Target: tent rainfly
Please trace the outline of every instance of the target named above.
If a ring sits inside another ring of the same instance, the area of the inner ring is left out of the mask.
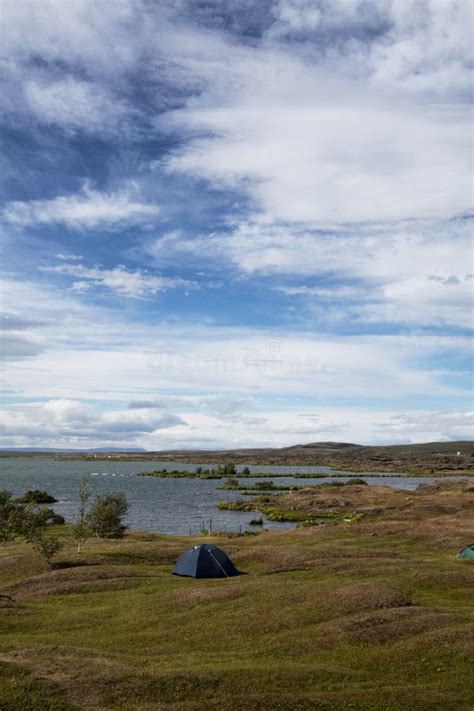
[[[231,561],[223,550],[216,546],[211,544],[203,544],[188,549],[178,560],[172,571],[172,574],[197,578],[213,578],[217,577],[222,578],[236,576],[238,572]]]
[[[470,559],[474,559],[474,544],[472,544],[465,547],[459,552],[458,557],[459,559],[463,560]]]

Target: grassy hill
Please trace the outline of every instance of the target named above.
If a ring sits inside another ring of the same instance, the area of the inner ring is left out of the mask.
[[[473,710],[472,661],[474,650],[474,561],[458,561],[455,552],[473,539],[474,495],[471,484],[450,482],[416,493],[398,492],[382,487],[346,486],[305,490],[275,498],[279,505],[306,512],[324,505],[357,507],[366,513],[359,523],[322,525],[281,532],[264,532],[255,536],[194,539],[134,533],[119,541],[90,541],[79,557],[71,545],[60,555],[55,570],[48,570],[26,544],[10,544],[0,549],[0,591],[14,599],[0,601],[0,708],[4,711],[110,711],[241,709],[252,711],[339,709],[399,711]],[[211,540],[222,546],[244,574],[227,580],[195,580],[171,576],[171,567],[180,553],[192,544]],[[67,540],[68,529],[58,529]]]

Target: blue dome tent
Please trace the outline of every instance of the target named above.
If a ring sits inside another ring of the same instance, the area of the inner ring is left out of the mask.
[[[462,560],[473,559],[474,559],[474,544],[472,544],[467,546],[460,551],[458,555],[458,558]]]
[[[198,578],[220,578],[236,576],[238,572],[231,561],[223,550],[216,546],[211,544],[203,544],[188,549],[178,560],[172,571],[173,574],[183,576]]]

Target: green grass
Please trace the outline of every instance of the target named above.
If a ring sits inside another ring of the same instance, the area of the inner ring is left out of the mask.
[[[193,539],[134,533],[119,541],[90,541],[79,557],[68,547],[58,558],[57,570],[48,571],[27,544],[11,544],[0,550],[0,590],[12,595],[16,601],[0,607],[0,710],[68,711],[74,708],[131,710],[170,709],[346,709],[391,711],[445,709],[473,711],[474,701],[470,656],[474,650],[474,564],[455,559],[456,545],[440,517],[433,536],[414,537],[388,523],[379,523],[377,536],[373,536],[374,524],[323,526],[230,539],[219,536]],[[202,540],[213,540],[227,551],[244,575],[227,580],[194,580],[170,575],[171,566],[183,549]]]
[[[79,707],[66,701],[61,698],[61,691],[58,687],[43,680],[36,680],[27,671],[9,664],[0,663],[0,710],[5,711],[78,711]]]

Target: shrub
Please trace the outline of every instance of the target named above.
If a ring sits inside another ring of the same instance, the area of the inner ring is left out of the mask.
[[[228,462],[222,466],[220,465],[212,472],[221,477],[223,476],[230,477],[234,477],[238,474],[234,463]]]
[[[89,483],[90,477],[86,476],[81,479],[79,487],[79,504],[74,525],[72,529],[72,535],[77,544],[77,553],[81,553],[81,548],[90,536],[92,532],[91,526],[88,517],[87,505],[91,494]]]
[[[50,567],[53,568],[52,558],[62,549],[63,545],[59,539],[53,535],[45,535],[43,530],[36,531],[31,541],[32,545]]]
[[[97,496],[87,518],[92,531],[97,537],[104,538],[122,538],[126,527],[123,522],[123,518],[127,512],[128,508],[128,504],[124,492],[112,492],[107,494]]]
[[[6,491],[0,491],[0,543],[5,544],[13,540],[19,535],[18,524],[18,511],[19,507],[13,498],[10,492]]]
[[[57,513],[53,510],[49,508],[45,510],[50,513],[47,519],[47,524],[58,526],[56,525],[64,525],[65,523],[65,518],[61,515]]]
[[[271,481],[259,481],[254,484],[254,488],[257,490],[270,490],[275,489],[277,488],[274,483],[274,482],[270,480]]]
[[[38,490],[28,490],[25,494],[17,499],[18,503],[31,504],[45,504],[56,503],[57,499],[46,491]]]
[[[36,549],[47,563],[52,568],[52,558],[62,549],[62,544],[55,535],[45,535],[45,528],[49,522],[57,525],[65,522],[64,518],[49,508],[41,507],[31,501],[32,497],[26,497],[29,503],[23,503],[23,497],[15,500],[9,492],[4,491],[0,493],[0,542],[6,543],[18,537],[22,537]]]
[[[238,488],[239,486],[239,482],[238,478],[234,477],[230,477],[225,480],[224,485],[225,488]]]

